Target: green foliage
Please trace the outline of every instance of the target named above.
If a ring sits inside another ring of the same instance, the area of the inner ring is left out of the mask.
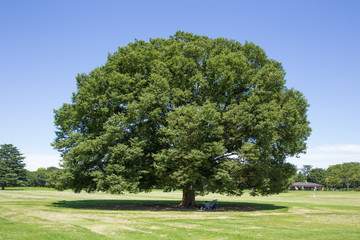
[[[46,169],[44,168],[40,168],[36,171],[31,171],[33,172],[27,171],[27,178],[28,186],[35,187],[45,187],[46,185]]]
[[[328,177],[328,173],[325,169],[319,168],[315,168],[311,169],[306,178],[308,182],[317,183],[325,186],[326,184],[326,178]]]
[[[349,162],[347,163],[339,164],[331,166],[327,169],[329,175],[326,179],[326,183],[333,188],[341,186],[343,183],[346,187],[347,191],[349,191],[350,187],[355,183],[360,181],[360,163],[358,162]]]
[[[304,176],[302,172],[298,172],[294,177],[294,181],[292,182],[304,182],[306,181],[306,177]]]
[[[46,186],[61,191],[65,190],[69,188],[69,182],[73,180],[72,177],[72,176],[67,170],[63,169],[59,169],[54,167],[49,167],[46,174]]]
[[[303,165],[303,167],[299,169],[297,169],[293,176],[291,178],[291,183],[298,182],[305,182],[310,180],[307,180],[307,176],[311,170],[312,168],[312,166],[310,165]]]
[[[34,171],[27,171],[26,177],[27,181],[27,185],[30,187],[43,187],[41,188],[47,187],[54,188],[58,190],[63,190],[67,188],[67,180],[70,176],[65,174],[65,170],[54,167],[49,167],[47,168],[39,168],[38,170]]]
[[[17,148],[11,144],[4,144],[0,146],[0,185],[3,190],[8,186],[20,186],[25,185],[26,176],[26,172],[24,168],[25,164],[23,162],[24,158]]]
[[[283,190],[289,177],[295,173],[295,167],[285,162],[286,157],[294,156],[305,151],[307,138],[311,132],[307,118],[308,103],[300,92],[285,87],[284,71],[280,63],[267,57],[264,51],[253,43],[241,44],[235,41],[222,38],[214,39],[182,32],[178,32],[168,39],[150,39],[150,42],[138,41],[119,48],[117,52],[110,54],[105,65],[95,69],[88,74],[78,74],[77,79],[77,92],[73,94],[72,103],[64,105],[55,112],[55,123],[58,129],[54,147],[62,153],[64,167],[71,177],[68,185],[76,192],[83,190],[90,191],[100,190],[114,193],[148,191],[154,186],[161,186],[167,189],[180,188],[186,190],[193,189],[200,193],[214,192],[237,194],[246,187],[254,187],[254,194],[265,194],[277,193]]]
[[[302,165],[304,166],[300,169],[300,173],[301,172],[303,176],[307,177],[311,170],[312,170],[312,166],[310,165]]]

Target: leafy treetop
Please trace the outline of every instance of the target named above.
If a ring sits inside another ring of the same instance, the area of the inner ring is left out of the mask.
[[[309,104],[298,90],[285,88],[285,73],[280,63],[267,57],[264,51],[253,43],[242,44],[236,41],[222,38],[213,39],[182,32],[178,32],[168,39],[152,39],[148,42],[139,40],[119,48],[117,52],[110,54],[105,65],[96,68],[88,74],[78,74],[77,79],[77,92],[73,94],[72,102],[55,111],[55,123],[58,129],[54,147],[62,153],[64,166],[72,177],[70,187],[77,191],[105,190],[113,193],[145,191],[155,186],[171,189],[184,189],[183,205],[194,205],[195,193],[217,192],[231,194],[241,194],[240,190],[246,187],[254,187],[254,194],[270,194],[282,191],[285,183],[296,169],[284,159],[304,152],[310,131],[306,113]]]

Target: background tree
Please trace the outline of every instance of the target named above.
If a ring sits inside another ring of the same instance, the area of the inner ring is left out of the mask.
[[[308,181],[307,179],[307,175],[308,175],[312,168],[312,166],[310,165],[303,165],[303,167],[299,169],[297,167],[297,171],[296,173],[292,178],[292,182],[304,182]]]
[[[350,162],[348,163],[338,164],[331,166],[328,168],[329,176],[326,181],[329,185],[334,187],[339,186],[343,183],[346,187],[348,192],[351,186],[360,179],[360,163],[356,162]]]
[[[333,165],[331,166],[327,169],[328,175],[326,179],[325,178],[326,185],[327,187],[332,188],[337,188],[341,187],[342,183],[342,181],[340,177],[340,174],[338,174],[340,167],[341,164],[336,164],[338,165]]]
[[[24,185],[26,181],[26,172],[24,168],[25,164],[23,162],[24,158],[17,148],[11,144],[4,144],[0,146],[0,184],[3,191],[7,186],[17,186]]]
[[[312,166],[310,165],[303,165],[303,166],[300,170],[301,174],[302,173],[305,178],[307,177],[310,172],[312,168]]]
[[[27,182],[28,186],[33,187],[49,187],[49,181],[52,181],[52,177],[51,177],[53,172],[56,171],[61,170],[55,167],[49,167],[47,168],[40,168],[35,171],[25,171],[27,172],[26,177],[27,175]]]
[[[29,186],[32,187],[45,187],[46,185],[46,169],[44,168],[40,168],[36,170],[38,171],[27,171],[27,181]]]
[[[77,92],[73,94],[72,103],[64,105],[55,112],[55,123],[58,129],[54,147],[62,153],[64,168],[71,177],[68,185],[76,192],[83,190],[89,191],[102,190],[114,193],[148,191],[154,186],[161,186],[168,190],[179,188],[183,190],[183,206],[195,205],[195,194],[213,192],[240,195],[245,187],[254,187],[253,193],[265,195],[282,191],[295,170],[293,165],[286,163],[286,158],[304,152],[310,131],[306,113],[308,105],[301,92],[285,87],[285,73],[280,63],[267,57],[263,50],[252,43],[241,44],[235,41],[221,38],[215,39],[182,32],[178,32],[169,39],[150,39],[150,42],[137,41],[119,49],[108,57],[107,63],[88,74],[77,75]]]
[[[74,180],[72,178],[72,177],[69,173],[69,172],[64,169],[54,168],[56,167],[49,167],[46,176],[46,186],[51,188],[55,188],[57,190],[62,191],[67,189],[70,188],[69,182]]]
[[[295,174],[294,178],[294,182],[306,182],[306,178],[303,174],[303,173],[299,171]]]
[[[326,178],[328,177],[328,173],[325,169],[319,168],[315,168],[311,169],[306,178],[308,182],[317,183],[325,186],[326,184]]]

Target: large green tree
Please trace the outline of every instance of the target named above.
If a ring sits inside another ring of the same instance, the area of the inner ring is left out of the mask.
[[[26,178],[26,172],[24,168],[25,164],[23,162],[24,158],[17,148],[11,144],[4,144],[0,146],[0,185],[3,191],[7,186],[19,186],[25,184]]]
[[[70,176],[70,187],[75,191],[89,191],[100,190],[114,193],[147,191],[156,186],[169,190],[183,189],[183,206],[195,205],[195,195],[211,192],[240,195],[245,187],[254,187],[253,194],[270,194],[282,191],[288,180],[295,172],[294,166],[286,162],[286,158],[304,152],[310,131],[307,113],[308,104],[301,92],[285,87],[285,73],[280,63],[267,57],[264,51],[253,43],[242,43],[222,38],[213,39],[182,32],[178,32],[168,39],[152,39],[148,42],[138,41],[119,48],[117,52],[109,55],[106,63],[87,74],[78,74],[77,79],[77,92],[73,93],[72,102],[55,111],[55,123],[58,129],[54,147],[62,153],[64,167]]]

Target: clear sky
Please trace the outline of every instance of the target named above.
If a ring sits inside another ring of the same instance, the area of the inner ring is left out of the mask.
[[[279,1],[275,0],[199,1],[192,0],[172,1],[116,1],[64,0],[60,1],[38,0],[0,1],[0,144],[13,144],[24,154],[27,169],[33,171],[40,167],[58,166],[59,154],[50,146],[55,137],[54,117],[53,110],[59,108],[64,102],[71,102],[72,92],[76,91],[75,76],[79,73],[87,73],[106,62],[108,53],[113,53],[119,47],[138,39],[147,41],[151,38],[167,38],[178,30],[211,37],[224,37],[242,42],[251,41],[263,48],[269,57],[282,63],[286,73],[287,86],[302,91],[310,104],[308,115],[313,130],[308,142],[307,154],[298,159],[288,160],[300,167],[304,164],[325,168],[334,164],[352,161],[360,161],[360,80],[360,0],[327,0]]]

